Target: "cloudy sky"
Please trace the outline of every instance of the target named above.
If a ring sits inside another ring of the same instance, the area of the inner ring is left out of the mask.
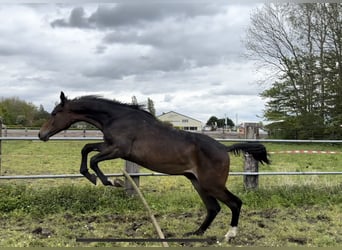
[[[260,5],[249,1],[244,4],[215,1],[196,3],[192,1],[181,2],[177,1],[157,2],[121,1],[102,4],[86,3],[82,4],[0,4],[0,97],[11,97],[15,96],[38,105],[42,104],[47,111],[51,111],[58,99],[62,89],[69,98],[90,94],[97,94],[124,102],[131,102],[132,96],[136,96],[139,102],[145,102],[149,96],[154,102],[157,115],[172,110],[205,122],[213,115],[223,119],[225,115],[235,121],[260,121],[265,101],[258,96],[265,87],[256,83],[265,76],[256,69],[255,63],[244,57],[245,49],[243,43],[251,12]]]

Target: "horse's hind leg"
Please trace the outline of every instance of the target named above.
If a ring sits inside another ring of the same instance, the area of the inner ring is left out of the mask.
[[[240,199],[225,188],[223,190],[216,195],[215,196],[217,199],[224,203],[231,209],[232,215],[231,224],[230,222],[231,227],[227,233],[226,232],[225,239],[228,241],[236,236],[237,232],[237,229],[242,202]]]
[[[186,236],[193,235],[201,235],[205,232],[221,209],[219,204],[216,199],[212,196],[211,196],[201,188],[197,179],[194,175],[190,174],[185,175],[192,183],[194,187],[200,196],[205,205],[207,210],[207,214],[205,219],[201,225],[196,231],[185,234]]]

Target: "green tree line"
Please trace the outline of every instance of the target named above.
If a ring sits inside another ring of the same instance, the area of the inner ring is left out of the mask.
[[[270,132],[276,137],[301,139],[342,138],[342,3],[309,3],[303,4],[283,3],[281,4],[266,4],[251,15],[251,25],[247,32],[246,46],[251,57],[257,60],[260,64],[273,74],[273,85],[260,94],[267,100],[264,115],[266,119],[273,122],[269,126]]]
[[[7,126],[28,127],[40,127],[43,123],[49,116],[49,112],[45,111],[43,106],[41,105],[38,107],[31,103],[21,100],[17,97],[13,97],[9,98],[0,98],[0,118],[2,119],[2,123]]]
[[[5,125],[11,127],[41,127],[44,122],[49,118],[50,114],[44,109],[43,104],[38,107],[31,103],[20,99],[17,97],[11,97],[9,98],[0,98],[0,118]],[[151,114],[156,115],[156,111],[154,105],[153,99],[148,98],[147,103],[147,109]],[[78,124],[85,128],[93,128],[93,126],[83,122],[81,122]],[[132,99],[132,103],[138,104],[135,95]],[[78,127],[75,124],[74,127]]]

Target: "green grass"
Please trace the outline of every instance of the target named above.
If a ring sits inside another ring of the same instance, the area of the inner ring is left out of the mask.
[[[1,173],[7,175],[51,174],[72,174],[79,173],[80,160],[82,147],[88,142],[86,141],[51,141],[46,143],[38,141],[4,141],[2,144],[2,166]],[[119,164],[122,166],[122,160],[103,162],[101,165],[104,170],[108,170],[109,166],[111,171],[116,170],[115,166]]]
[[[161,246],[157,243],[76,243],[76,237],[125,238],[137,238],[158,237],[146,212],[138,198],[127,196],[121,188],[104,187],[100,185],[94,186],[84,179],[64,179],[52,180],[2,180],[0,184],[0,247],[45,246],[55,247],[78,246]],[[341,230],[342,226],[342,189],[341,176],[259,176],[259,189],[252,191],[244,190],[242,176],[230,176],[227,185],[230,190],[242,199],[243,205],[237,238],[229,243],[222,243],[223,246],[342,246]],[[184,233],[195,230],[202,221],[205,214],[205,209],[199,197],[187,179],[180,177],[141,177],[140,187],[166,236],[181,238]],[[2,148],[2,163],[1,174],[7,175],[79,173],[80,151],[85,142],[52,141],[47,143],[32,141],[4,141]],[[312,150],[328,150],[341,152],[335,155],[306,155],[272,154],[272,166],[260,166],[260,171],[342,171],[342,146],[321,144],[284,144],[266,143],[267,150],[272,151],[305,149]],[[203,237],[216,237],[220,240],[229,228],[230,210],[222,205],[222,210]],[[123,160],[107,161],[99,166],[105,173],[122,172]],[[232,157],[231,171],[242,171],[243,157]],[[207,243],[190,243],[185,246],[207,246]],[[176,242],[171,246],[180,246]]]
[[[137,198],[126,196],[121,189],[87,185],[66,185],[58,187],[42,188],[29,187],[23,184],[18,185],[2,184],[0,202],[0,220],[2,224],[1,234],[9,237],[1,237],[0,246],[81,246],[85,243],[76,243],[75,238],[80,237],[121,238],[136,238],[157,237],[146,212]],[[235,192],[244,202],[238,237],[232,243],[223,245],[242,246],[290,246],[294,245],[317,246],[337,246],[342,244],[342,238],[338,232],[342,225],[340,215],[342,211],[341,185],[336,187],[316,188],[312,186],[296,186],[284,188],[265,189],[261,188],[256,191],[235,190]],[[164,233],[169,237],[181,237],[185,233],[198,227],[205,213],[203,206],[195,192],[185,192],[191,187],[184,187],[182,192],[171,190],[162,192],[144,192],[147,200],[155,214]],[[216,237],[220,240],[227,231],[230,212],[224,206],[221,212],[206,233],[205,237]],[[91,243],[90,246],[112,246],[112,243]],[[38,227],[47,231],[46,235],[36,232]],[[139,245],[131,243],[126,245],[133,246]]]
[[[5,175],[46,174],[72,174],[79,173],[80,159],[80,151],[87,141],[50,141],[46,143],[38,141],[2,141],[2,161],[1,174]],[[317,150],[336,151],[340,153],[336,154],[275,154],[269,155],[273,164],[269,166],[265,165],[260,166],[260,171],[334,171],[342,169],[342,144],[325,144],[321,143],[311,144],[298,143],[300,144],[288,143],[281,144],[273,143],[264,143],[268,151],[272,151],[276,152],[284,150]],[[122,160],[105,161],[100,164],[104,172],[121,172],[123,164]],[[236,157],[231,154],[231,171],[242,171],[243,161],[243,157]]]

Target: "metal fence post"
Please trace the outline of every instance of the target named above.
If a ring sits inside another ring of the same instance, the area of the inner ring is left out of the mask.
[[[125,161],[125,169],[128,174],[133,173],[139,173],[139,165],[135,163],[129,161]],[[125,190],[127,194],[132,195],[136,194],[136,192],[131,182],[126,178],[125,179]],[[135,176],[131,178],[134,180],[134,181],[137,187],[139,187],[139,176]]]

